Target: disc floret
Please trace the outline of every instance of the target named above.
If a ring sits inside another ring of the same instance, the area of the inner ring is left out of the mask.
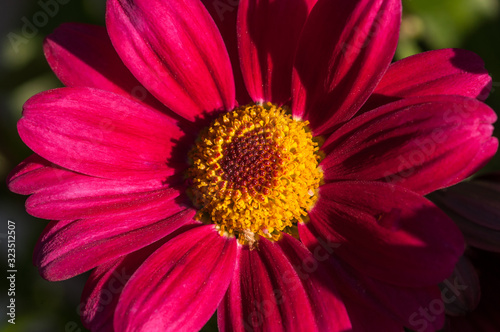
[[[261,236],[274,240],[279,239],[281,232],[290,232],[314,205],[318,198],[317,190],[322,180],[322,173],[318,166],[320,159],[319,144],[307,127],[308,122],[295,121],[287,111],[270,103],[262,105],[255,104],[243,106],[218,117],[209,128],[202,132],[197,143],[190,153],[192,164],[187,176],[191,179],[190,193],[199,211],[196,218],[208,223],[215,223],[221,234],[238,237],[240,243],[252,245]]]

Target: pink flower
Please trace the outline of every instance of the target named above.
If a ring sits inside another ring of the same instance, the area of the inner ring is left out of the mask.
[[[498,142],[491,136],[495,113],[481,101],[487,96],[491,80],[478,57],[467,51],[449,49],[425,53],[391,64],[396,46],[401,15],[400,0],[308,0],[240,1],[237,9],[231,1],[170,0],[108,0],[106,28],[77,24],[65,24],[47,39],[44,52],[53,70],[67,87],[38,94],[27,101],[18,127],[21,138],[35,153],[15,169],[8,180],[11,191],[28,195],[27,211],[34,216],[51,220],[36,246],[34,260],[44,279],[63,280],[94,268],[83,293],[83,322],[92,331],[137,331],[198,330],[217,310],[220,330],[347,331],[401,331],[403,326],[429,332],[443,325],[444,313],[429,312],[429,305],[441,300],[438,283],[450,275],[464,248],[463,237],[451,220],[422,195],[456,183],[475,172],[496,152]]]

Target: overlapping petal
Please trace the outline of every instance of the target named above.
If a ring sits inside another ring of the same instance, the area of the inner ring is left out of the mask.
[[[105,332],[114,331],[113,326],[114,313],[121,293],[125,285],[136,270],[145,260],[166,241],[162,240],[142,249],[121,257],[113,261],[101,265],[94,270],[90,275],[85,285],[82,295],[82,304],[80,308],[83,323],[85,327],[94,332]]]
[[[164,180],[175,172],[172,167],[181,167],[186,165],[186,157],[182,152],[187,149],[180,140],[185,138],[186,134],[169,117],[158,111],[120,95],[101,90],[86,88],[62,88],[41,93],[28,100],[24,106],[23,115],[18,124],[19,133],[24,142],[35,152],[48,160],[71,170],[93,176],[118,179],[157,179]]]
[[[109,35],[116,50],[125,64],[138,80],[157,98],[173,111],[189,120],[194,120],[203,113],[221,109],[228,110],[233,109],[235,102],[235,90],[231,64],[226,48],[216,25],[203,5],[199,0],[166,1],[154,0],[112,0],[107,3],[106,23]]]
[[[8,180],[10,189],[17,193],[31,194],[26,203],[27,212],[37,217],[46,219],[61,220],[100,217],[133,210],[137,207],[151,204],[160,198],[164,200],[176,199],[180,204],[183,200],[187,206],[189,199],[182,194],[183,190],[181,186],[176,187],[183,179],[179,177],[169,178],[168,183],[156,179],[141,181],[110,180],[84,175],[57,167],[37,155],[33,155],[20,165],[24,165],[15,170]]]
[[[74,23],[66,23],[57,28],[52,34],[47,37],[44,43],[44,50],[45,56],[53,71],[66,87],[88,87],[101,89],[120,94],[142,101],[153,107],[167,112],[164,106],[148,92],[130,72],[125,66],[114,49],[109,38],[105,27]]]
[[[237,258],[237,243],[235,238],[229,238],[221,237],[211,224],[194,228],[181,234],[169,241],[148,258],[134,274],[123,290],[115,315],[114,328],[118,331],[130,331],[199,330],[213,314],[227,289],[234,271]]]
[[[335,126],[351,118],[360,108],[373,91],[392,60],[396,48],[401,17],[401,0],[368,0],[354,1],[332,0],[319,0],[311,12],[300,38],[294,65],[292,85],[293,91],[292,111],[295,117],[310,121],[311,128],[317,136],[330,131]]]
[[[426,287],[403,287],[385,283],[367,276],[359,270],[354,269],[341,260],[337,260],[332,257],[329,261],[334,272],[332,275],[342,295],[353,324],[353,331],[372,331],[375,325],[377,331],[397,332],[403,330],[403,326],[415,331],[430,332],[438,331],[444,325],[445,312],[440,290],[437,285]]]
[[[237,31],[237,15],[239,3],[239,0],[224,1],[216,0],[201,0],[209,12],[217,26],[222,36],[232,64],[236,93],[236,98],[240,106],[250,103],[252,101],[245,86],[240,66],[240,61],[238,52]]]
[[[491,136],[493,131],[492,123],[496,121],[496,113],[485,104],[474,99],[457,96],[425,96],[409,98],[383,106],[354,118],[332,134],[322,148],[328,156],[321,163],[326,181],[345,179],[360,180],[376,180],[401,185],[418,193],[425,194],[441,188],[455,184],[481,168],[497,152],[498,140]]]
[[[314,313],[302,283],[299,276],[279,246],[265,239],[260,239],[258,250],[251,250],[246,246],[240,248],[239,261],[228,290],[218,310],[218,316],[219,328],[224,331],[244,331],[249,329],[255,331],[294,331],[317,330]]]
[[[451,274],[458,259],[463,252],[465,246],[462,235],[451,219],[430,202],[418,195],[400,187],[378,182],[355,182],[346,181],[327,184],[321,187],[319,192],[320,198],[309,214],[311,221],[305,225],[298,225],[301,238],[310,249],[318,244],[318,238],[337,244],[335,254],[357,269],[367,275],[385,282],[406,287],[423,287],[437,284]]]
[[[254,102],[271,102],[281,106],[291,98],[291,82],[293,61],[302,28],[315,1],[309,0],[261,0],[255,1],[243,0],[239,3],[238,12],[238,30],[239,52],[243,74],[247,89]]]
[[[462,231],[468,244],[481,249],[494,252],[500,252],[500,173],[493,173],[486,176],[477,178],[467,182],[462,182],[452,187],[431,193],[428,197],[434,202],[453,219]]]
[[[390,66],[375,90],[363,107],[363,110],[371,110],[380,106],[399,99],[418,96],[441,95],[457,95],[484,100],[488,95],[492,84],[492,80],[484,66],[482,59],[474,53],[466,50],[458,49],[443,49],[430,51],[414,55],[396,62]]]
[[[124,255],[140,249],[168,235],[183,225],[192,221],[195,214],[194,210],[180,206],[171,199],[163,199],[159,197],[149,205],[139,206],[134,210],[101,217],[71,221],[50,222],[39,239],[34,252],[34,263],[39,269],[41,275],[51,281],[67,279]]]

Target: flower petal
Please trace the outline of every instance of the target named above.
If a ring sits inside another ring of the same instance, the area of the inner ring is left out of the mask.
[[[113,326],[114,315],[119,298],[124,287],[132,275],[145,260],[166,241],[162,240],[140,250],[121,257],[116,260],[101,265],[94,270],[90,275],[86,283],[81,297],[82,303],[79,308],[84,326],[94,332],[105,332],[114,331]]]
[[[227,289],[234,271],[237,258],[237,246],[236,239],[225,238],[219,235],[212,225],[207,225],[194,228],[179,235],[165,244],[146,260],[134,274],[125,287],[116,310],[114,325],[116,331],[152,331],[179,330],[192,331],[199,330],[213,314]]]
[[[410,288],[397,286],[385,283],[369,277],[359,270],[354,269],[344,262],[330,258],[332,274],[340,291],[353,322],[353,331],[373,331],[373,326],[377,326],[377,331],[397,332],[402,331],[404,326],[412,330],[424,332],[433,332],[438,330],[444,325],[445,311],[441,293],[437,285],[421,288]]]
[[[472,246],[489,251],[500,252],[500,179],[477,178],[467,182],[462,182],[452,187],[431,193],[428,198],[432,201],[451,217],[462,231],[467,243]]]
[[[241,105],[249,104],[251,100],[244,83],[243,76],[240,67],[240,61],[238,52],[237,31],[237,16],[239,1],[201,0],[209,12],[216,24],[222,36],[230,58],[234,76],[237,102]]]
[[[47,37],[44,43],[44,52],[49,65],[64,85],[71,87],[90,87],[110,91],[140,100],[153,107],[167,112],[164,106],[148,92],[130,72],[125,66],[114,49],[109,38],[105,27],[74,23],[65,23],[59,27]]]
[[[303,244],[288,234],[283,234],[283,238],[278,241],[278,244],[294,268],[301,280],[311,305],[319,331],[347,331],[352,328],[350,320],[345,307],[330,272],[326,270],[323,264],[330,256],[329,252],[320,246],[316,247],[313,252],[309,252]]]
[[[83,175],[54,166],[46,160],[34,154],[19,166],[9,178],[9,187],[16,192],[24,194],[34,194],[26,201],[26,208],[28,213],[39,218],[58,220],[74,220],[84,218],[101,217],[119,212],[121,213],[139,206],[148,204],[157,197],[170,197],[179,201],[182,188],[178,185],[183,181],[181,176],[169,178],[168,183],[159,180],[139,181],[111,180]],[[188,198],[185,205],[189,205]]]
[[[464,244],[462,234],[450,219],[429,201],[401,187],[378,182],[351,182],[347,181],[327,184],[321,187],[319,192],[320,198],[309,214],[311,221],[305,225],[299,225],[299,234],[304,242],[309,243],[308,247],[318,244],[318,237],[339,244],[334,253],[358,270],[372,277],[388,283],[410,287],[423,287],[439,283],[451,274],[458,259],[464,251]]]
[[[439,95],[457,95],[484,100],[488,95],[492,84],[492,80],[485,68],[482,59],[474,53],[466,50],[458,49],[444,49],[421,53],[398,61],[392,64],[387,71],[371,96],[363,107],[367,111],[399,99],[418,96]]]
[[[498,140],[491,137],[493,130],[491,123],[496,122],[496,115],[487,105],[474,99],[457,96],[426,96],[410,98],[391,103],[356,117],[334,132],[322,147],[327,156],[321,163],[325,176],[325,181],[350,179],[383,181],[400,185],[422,194],[426,194],[440,188],[455,184],[481,168],[494,154],[498,145]]]
[[[124,255],[142,248],[168,235],[183,225],[192,221],[196,211],[178,206],[174,201],[167,199],[158,199],[147,205],[138,207],[125,212],[99,218],[52,222],[48,225],[39,239],[34,252],[34,263],[39,269],[41,275],[46,279],[52,281],[67,279]]]
[[[297,273],[286,256],[277,244],[261,238],[258,250],[250,250],[247,246],[241,247],[238,266],[235,272],[227,293],[218,309],[218,316],[219,328],[223,331],[316,331],[317,327],[314,320],[314,315],[302,283]]]
[[[235,102],[235,88],[230,60],[217,27],[202,3],[198,0],[167,1],[151,0],[110,0],[107,4],[106,21],[109,35],[114,46],[124,63],[139,81],[155,96],[168,107],[178,114],[192,121],[204,112],[222,109],[231,111]]]
[[[238,33],[239,51],[243,76],[250,95],[255,102],[270,102],[281,105],[288,101],[291,97],[291,76],[294,57],[298,42],[300,33],[308,15],[314,4],[313,1],[295,0],[261,0],[257,1],[241,0],[239,4],[238,21]]]
[[[184,160],[174,156],[176,149],[183,151],[189,148],[177,142],[185,135],[168,116],[122,96],[101,90],[85,88],[62,88],[41,93],[28,100],[24,106],[23,116],[18,124],[19,133],[24,142],[39,155],[63,167],[92,176],[120,179],[165,179],[175,171],[171,167],[186,165]]]
[[[392,60],[396,48],[401,17],[401,0],[365,0],[355,1],[333,0],[319,0],[311,12],[301,35],[295,60],[292,83],[293,91],[292,109],[294,117],[308,120],[313,131],[317,135],[328,133],[336,126],[352,117],[360,108],[373,91]]]

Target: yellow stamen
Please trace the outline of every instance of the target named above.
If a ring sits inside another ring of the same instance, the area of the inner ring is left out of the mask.
[[[318,199],[317,189],[322,182],[322,173],[318,166],[320,159],[318,142],[307,127],[308,122],[295,121],[283,108],[268,103],[263,105],[249,105],[240,107],[217,118],[210,127],[201,134],[197,143],[190,153],[192,165],[187,174],[192,181],[190,192],[195,204],[199,209],[197,218],[208,223],[215,223],[221,234],[237,237],[241,244],[248,244],[252,249],[259,236],[278,241],[282,232],[293,233],[292,228],[305,217]]]

